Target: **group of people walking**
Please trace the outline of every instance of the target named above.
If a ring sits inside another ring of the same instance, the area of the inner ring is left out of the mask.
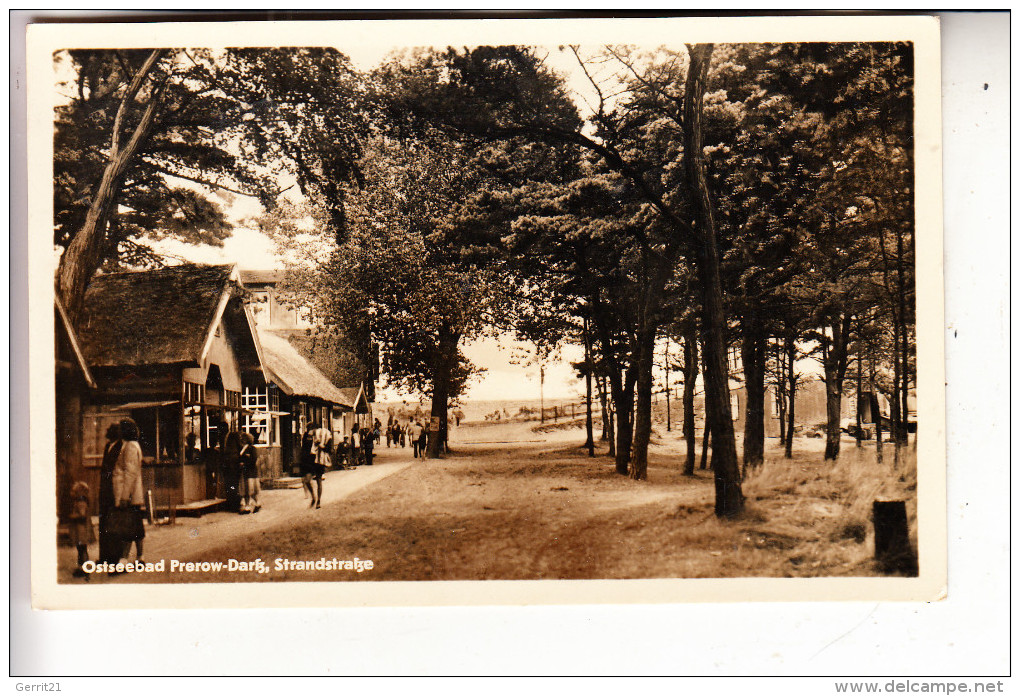
[[[399,421],[391,416],[386,429],[387,447],[393,446],[406,447],[408,442],[412,445],[414,458],[424,458],[427,444],[428,430],[417,420],[410,417],[406,425],[402,425]]]
[[[379,441],[381,423],[376,419],[373,425],[363,427],[356,423],[352,427],[351,434],[334,448],[332,432],[321,424],[309,425],[302,438],[300,461],[303,488],[311,499],[310,508],[321,508],[323,485],[323,476],[327,468],[348,469],[361,465],[373,465],[375,442]]]
[[[143,542],[145,535],[143,520],[144,498],[142,478],[142,452],[138,441],[139,433],[136,423],[130,417],[108,427],[100,472],[98,541],[99,545],[99,561],[114,565],[130,555],[131,545],[135,547],[137,560],[143,562]],[[88,484],[79,480],[71,486],[70,538],[77,551],[77,566],[73,576],[89,578],[83,567],[88,558],[88,545],[95,542],[97,535],[91,513],[91,497]]]
[[[302,437],[300,461],[303,488],[310,501],[310,508],[321,509],[323,490],[323,476],[328,468],[341,469],[352,469],[358,466],[373,466],[375,445],[385,436],[387,447],[396,446],[405,447],[409,440],[413,448],[414,456],[424,458],[427,444],[427,430],[416,420],[410,418],[405,426],[391,416],[385,430],[378,418],[370,425],[353,424],[350,433],[334,447],[332,432],[321,424],[310,424]]]

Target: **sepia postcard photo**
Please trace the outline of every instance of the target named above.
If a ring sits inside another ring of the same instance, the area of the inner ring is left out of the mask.
[[[28,34],[32,591],[36,608],[264,607],[793,600],[935,600],[946,595],[946,557],[939,25],[933,17],[419,20],[31,25]]]

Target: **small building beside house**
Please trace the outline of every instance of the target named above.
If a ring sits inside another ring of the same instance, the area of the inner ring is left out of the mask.
[[[317,368],[302,356],[288,339],[286,334],[260,329],[259,336],[270,386],[269,415],[276,414],[279,418],[273,418],[277,432],[265,430],[262,424],[269,420],[253,421],[249,429],[258,442],[268,440],[273,457],[279,457],[279,466],[284,473],[299,473],[301,440],[304,432],[311,426],[321,425],[332,431],[334,444],[340,444],[355,422],[364,425],[371,417],[371,410],[365,397],[363,388],[338,388]],[[266,398],[262,393],[255,393],[254,398]],[[253,398],[243,394],[243,399]]]
[[[259,329],[280,330],[307,329],[313,328],[310,308],[295,302],[293,298],[287,296],[281,289],[286,280],[286,271],[274,269],[270,270],[240,270],[240,279],[247,291],[249,308]]]

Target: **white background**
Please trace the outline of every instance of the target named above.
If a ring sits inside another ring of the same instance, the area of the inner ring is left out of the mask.
[[[224,611],[33,612],[28,601],[28,480],[27,415],[19,405],[11,412],[11,675],[276,674],[301,675],[416,674],[927,675],[1004,675],[1010,670],[1009,535],[1010,531],[1009,404],[1009,168],[1010,121],[1009,18],[1008,14],[946,14],[942,16],[943,65],[949,561],[949,597],[937,603],[725,604],[694,605]],[[25,326],[24,224],[13,227],[11,254],[12,405],[25,404],[28,391],[23,368],[27,346]],[[12,158],[24,160],[23,98],[14,61],[12,65]],[[785,683],[787,693],[836,693],[829,680]],[[23,220],[24,178],[11,176],[12,213]],[[67,693],[94,693],[111,685],[63,679]],[[179,692],[185,685],[148,682],[137,687],[149,693]],[[23,36],[16,18],[12,26],[12,57],[23,59]],[[739,691],[770,687],[755,680],[730,683]],[[220,682],[206,686],[231,691],[248,685]],[[610,682],[600,688],[620,689],[623,685]]]

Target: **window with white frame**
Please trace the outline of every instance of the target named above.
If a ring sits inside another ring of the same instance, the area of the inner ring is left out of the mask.
[[[263,389],[246,387],[242,394],[242,408],[246,411],[242,425],[243,431],[249,433],[257,445],[271,445],[276,444],[278,435],[277,431],[278,417],[275,413],[278,409],[278,393],[276,389],[269,387]]]

